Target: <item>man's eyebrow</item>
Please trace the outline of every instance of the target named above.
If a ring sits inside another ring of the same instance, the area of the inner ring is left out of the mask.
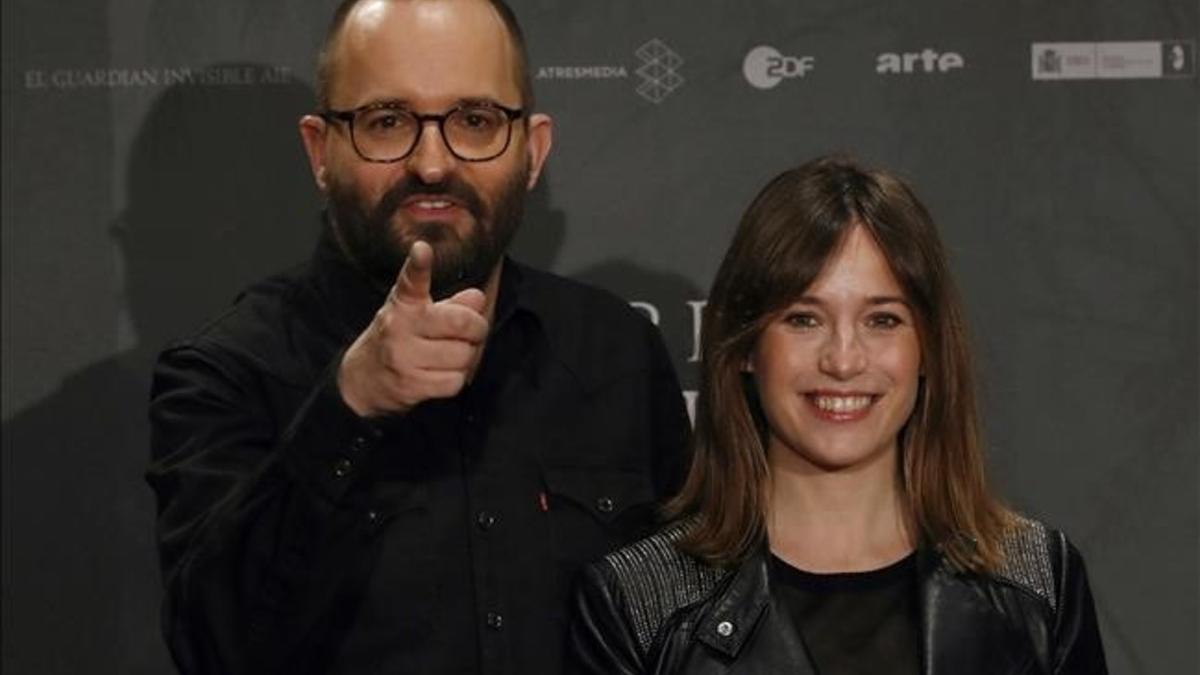
[[[498,106],[507,107],[495,99],[487,97],[471,97],[459,99],[456,103],[457,106]]]
[[[468,97],[458,99],[450,106],[437,112],[445,112],[459,107],[480,106],[508,107],[492,98],[486,97]],[[391,107],[398,108],[413,112],[418,112],[410,100],[401,98],[385,98],[371,100],[359,107]]]
[[[377,108],[399,108],[407,110],[409,109],[408,101],[404,99],[394,98],[384,98],[380,99],[372,99],[353,109]]]

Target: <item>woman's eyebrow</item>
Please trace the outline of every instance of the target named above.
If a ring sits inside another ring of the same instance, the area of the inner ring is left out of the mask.
[[[878,296],[871,296],[866,299],[866,303],[870,305],[901,304],[909,307],[909,302],[903,296],[883,295]],[[805,305],[824,306],[826,303],[816,296],[804,295],[793,301],[790,305]]]

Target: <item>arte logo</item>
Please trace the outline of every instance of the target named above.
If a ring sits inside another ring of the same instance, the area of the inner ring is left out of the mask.
[[[752,86],[764,90],[774,88],[784,79],[801,78],[815,68],[815,56],[785,56],[772,46],[762,45],[749,50],[743,62],[743,73],[746,79]]]
[[[660,39],[655,38],[643,44],[633,52],[639,62],[633,72],[639,78],[635,91],[643,98],[657,105],[685,83],[680,71],[685,60]],[[543,65],[538,67],[535,76],[536,80],[602,80],[629,79],[629,66],[622,64],[591,64],[587,65]]]
[[[635,72],[644,80],[637,88],[637,93],[647,100],[657,104],[681,86],[685,80],[678,72],[683,63],[682,57],[663,42],[656,38],[645,43],[636,50],[635,54],[643,63]]]
[[[962,56],[955,52],[945,52],[941,53],[931,48],[926,48],[919,52],[882,53],[877,56],[876,70],[879,74],[945,73],[951,70],[964,68],[965,62]]]

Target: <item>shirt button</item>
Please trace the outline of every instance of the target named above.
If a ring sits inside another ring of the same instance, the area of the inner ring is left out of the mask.
[[[500,630],[503,626],[503,617],[500,613],[489,612],[486,616],[486,625],[493,630]]]
[[[373,525],[378,523],[379,519],[379,515],[377,511],[373,510],[369,510],[366,514],[366,518],[368,522]]]
[[[735,627],[730,621],[722,621],[717,625],[716,630],[719,635],[723,637],[729,637],[734,633]]]
[[[362,453],[369,449],[370,445],[370,441],[366,438],[362,436],[357,436],[352,443],[352,450],[357,453]]]
[[[601,497],[596,500],[596,507],[598,511],[605,514],[610,513],[614,510],[615,505],[613,500],[608,497]]]
[[[341,478],[344,477],[350,473],[353,467],[352,462],[346,458],[342,458],[335,463],[333,469],[335,477]]]
[[[477,518],[476,520],[477,524],[481,530],[486,531],[490,529],[497,522],[497,517],[489,511],[481,511],[477,514]]]

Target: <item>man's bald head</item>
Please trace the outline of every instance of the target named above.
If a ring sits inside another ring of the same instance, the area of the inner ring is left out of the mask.
[[[317,103],[320,109],[325,110],[331,107],[330,97],[338,67],[337,44],[347,20],[355,8],[369,0],[343,0],[335,11],[318,56],[316,76]],[[504,0],[383,0],[391,2],[470,1],[484,2],[493,9],[502,22],[509,36],[513,50],[515,67],[514,77],[522,98],[521,106],[526,109],[534,108],[534,96],[524,36],[515,14]]]

